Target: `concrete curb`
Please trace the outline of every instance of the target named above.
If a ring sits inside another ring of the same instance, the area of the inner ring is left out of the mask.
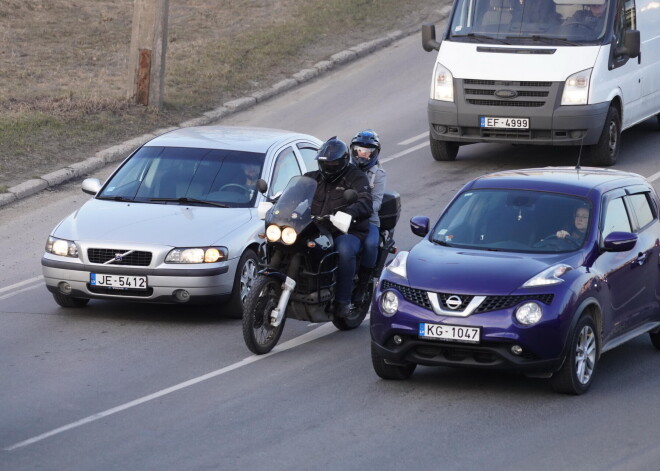
[[[129,140],[98,152],[93,157],[11,187],[4,193],[0,193],[0,208],[45,190],[93,173],[109,164],[118,162],[124,159],[140,146],[157,136],[169,131],[179,128],[208,125],[232,114],[252,107],[259,103],[285,92],[299,85],[318,77],[336,67],[353,61],[385,47],[402,38],[420,32],[418,27],[405,32],[395,31],[385,36],[353,47],[332,55],[329,60],[320,61],[311,68],[302,70],[268,88],[256,91],[247,96],[229,101],[216,109],[206,112],[202,116],[180,123],[178,127],[162,129]],[[445,18],[451,8],[447,6],[436,11],[432,21],[437,22]]]

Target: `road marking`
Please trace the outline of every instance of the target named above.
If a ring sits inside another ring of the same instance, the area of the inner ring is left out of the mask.
[[[427,131],[423,133],[403,141],[399,142],[398,145],[404,146],[412,143],[423,138],[427,138],[429,136],[429,132]]]
[[[42,282],[31,286],[23,287],[26,285],[39,282],[39,281],[43,280],[43,274],[38,276],[27,280],[25,280],[3,288],[0,288],[0,301],[4,300],[21,293],[43,286]],[[1,294],[6,292],[6,294]]]
[[[651,182],[652,182],[660,178],[660,171],[659,171],[647,178],[648,181]]]
[[[290,340],[274,348],[270,353],[262,355],[253,355],[233,364],[217,370],[164,389],[118,406],[92,415],[77,421],[28,439],[5,448],[4,451],[12,451],[38,442],[50,437],[54,436],[134,407],[213,378],[264,359],[276,354],[296,347],[338,331],[332,323],[326,323],[312,331]],[[365,320],[369,319],[368,315]]]
[[[403,156],[415,151],[429,146],[428,142],[424,142],[424,143],[414,146],[398,153],[388,157],[384,159],[380,159],[381,163],[385,163]]]
[[[44,279],[43,275],[39,275],[39,276],[34,277],[14,284],[3,288],[0,288],[0,294],[4,293],[6,291],[15,290],[13,289],[19,288],[22,286],[42,280]]]

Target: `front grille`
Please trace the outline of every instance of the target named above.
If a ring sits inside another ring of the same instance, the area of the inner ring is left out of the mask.
[[[121,266],[149,266],[152,259],[152,253],[144,251],[134,251],[127,255],[122,255],[121,260],[114,260],[118,256],[129,251],[125,249],[111,249],[91,248],[86,252],[91,263],[104,264],[109,261],[113,261],[108,265]]]
[[[525,295],[503,296],[488,296],[474,312],[478,313],[499,310],[510,308],[524,301],[531,300],[536,300],[548,305],[552,302],[553,294],[547,294],[543,295]]]
[[[473,105],[496,107],[508,107],[537,108],[546,105],[550,97],[552,82],[522,81],[506,81],[465,79],[462,81],[463,93],[466,103]],[[515,92],[516,96],[513,98],[499,98],[494,94],[499,90],[509,90]],[[535,100],[528,98],[537,98]]]
[[[426,291],[409,287],[391,282],[387,280],[383,280],[381,287],[382,290],[389,289],[396,289],[402,294],[407,301],[425,308],[431,310],[431,305]]]

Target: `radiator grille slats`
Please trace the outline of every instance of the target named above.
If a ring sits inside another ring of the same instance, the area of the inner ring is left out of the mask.
[[[134,251],[124,256],[129,250],[123,249],[89,248],[87,251],[88,258],[91,263],[104,264],[112,259],[112,262],[108,265],[117,266],[148,266],[151,264],[152,256],[152,252],[142,251]]]

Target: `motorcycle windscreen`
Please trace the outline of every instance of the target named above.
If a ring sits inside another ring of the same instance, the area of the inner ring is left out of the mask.
[[[281,227],[285,226],[292,227],[298,234],[312,221],[311,208],[315,191],[318,183],[312,178],[300,175],[292,178],[289,182],[275,205],[267,216],[266,220],[267,224],[275,224]]]

